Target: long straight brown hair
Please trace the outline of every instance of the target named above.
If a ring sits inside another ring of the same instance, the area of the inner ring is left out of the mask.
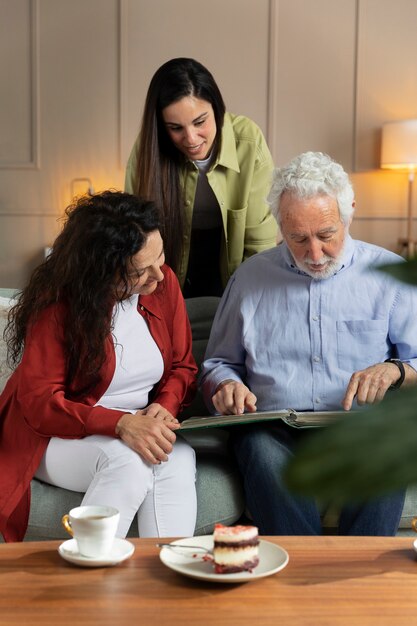
[[[166,130],[162,117],[163,109],[184,97],[191,96],[207,101],[212,105],[217,129],[216,137],[213,148],[213,157],[217,157],[220,148],[221,132],[224,120],[225,106],[221,93],[211,73],[201,64],[193,59],[185,58],[175,58],[162,65],[156,72],[151,81],[146,98],[137,152],[137,166],[134,189],[136,195],[154,201],[160,212],[161,232],[164,242],[166,262],[177,272],[183,248],[184,224],[183,216],[184,200],[184,192],[180,184],[180,170],[186,159],[172,142]]]

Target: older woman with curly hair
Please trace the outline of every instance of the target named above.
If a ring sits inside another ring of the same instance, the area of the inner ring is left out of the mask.
[[[36,269],[11,312],[6,334],[10,362],[15,368],[0,398],[0,420],[2,427],[0,450],[0,529],[6,541],[22,540],[27,527],[30,499],[30,482],[33,476],[53,485],[85,493],[83,504],[110,504],[120,510],[119,538],[125,536],[137,512],[139,536],[193,535],[196,517],[195,456],[191,447],[175,433],[179,426],[177,416],[183,405],[192,399],[197,369],[191,351],[191,334],[183,298],[175,274],[164,262],[164,250],[159,228],[158,212],[153,204],[126,193],[105,192],[96,196],[82,198],[67,210],[67,220],[46,261]]]

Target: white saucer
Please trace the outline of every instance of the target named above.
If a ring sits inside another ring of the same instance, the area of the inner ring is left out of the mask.
[[[414,540],[413,545],[415,552],[417,552],[417,540]]]
[[[131,556],[134,552],[135,548],[133,544],[125,539],[115,538],[113,547],[110,553],[104,557],[86,557],[79,554],[77,543],[75,539],[68,540],[64,542],[58,547],[58,551],[61,557],[67,561],[80,566],[89,567],[95,567],[112,566],[122,562]]]
[[[280,546],[264,540],[259,540],[259,565],[250,572],[244,572],[225,574],[218,574],[214,572],[213,563],[197,553],[193,554],[191,550],[186,551],[174,550],[168,547],[163,547],[160,552],[160,559],[169,568],[188,577],[216,583],[240,583],[247,582],[275,574],[286,566],[289,560],[288,553]],[[194,547],[200,546],[212,551],[213,545],[213,535],[206,535],[173,541],[172,544],[180,543]]]

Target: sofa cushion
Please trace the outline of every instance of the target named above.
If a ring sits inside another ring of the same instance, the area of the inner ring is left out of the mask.
[[[185,300],[187,311],[191,326],[192,332],[192,348],[193,354],[200,372],[201,363],[204,359],[205,352],[210,333],[212,322],[221,298],[215,296],[211,297],[189,298]],[[199,390],[190,406],[185,408],[179,419],[184,419],[195,416],[207,415],[208,412],[203,400]]]

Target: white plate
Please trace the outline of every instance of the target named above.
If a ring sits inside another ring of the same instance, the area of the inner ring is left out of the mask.
[[[243,572],[227,574],[215,574],[213,563],[203,559],[202,553],[193,553],[192,550],[164,547],[160,550],[160,559],[166,566],[179,573],[192,578],[213,582],[235,583],[251,581],[274,574],[284,568],[289,560],[288,553],[278,545],[261,539],[259,545],[259,565],[251,572]],[[213,545],[213,535],[206,535],[179,540],[172,542],[196,547],[201,546],[212,551]]]
[[[132,543],[124,539],[116,538],[114,541],[113,547],[110,553],[104,557],[86,557],[79,554],[77,544],[75,539],[68,540],[64,542],[58,547],[58,551],[61,557],[67,561],[85,567],[95,567],[112,566],[122,562],[134,554],[135,547]]]
[[[413,543],[414,549],[417,553],[417,541],[416,539]]]

